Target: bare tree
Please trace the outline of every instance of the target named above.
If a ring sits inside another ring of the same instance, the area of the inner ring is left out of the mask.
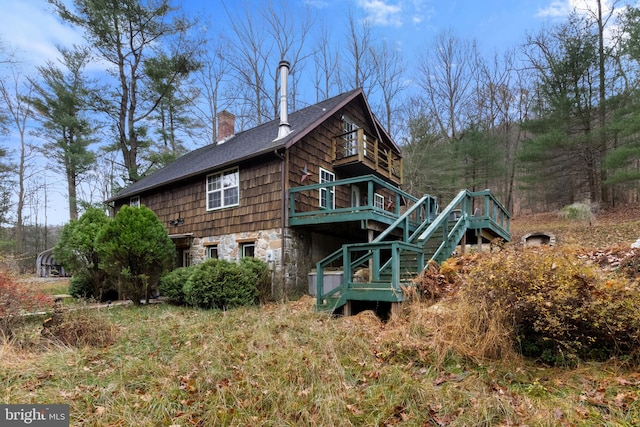
[[[376,85],[380,89],[383,106],[383,123],[388,131],[394,134],[393,129],[395,126],[394,119],[397,112],[399,98],[406,85],[404,78],[404,72],[406,65],[398,49],[384,41],[380,46],[372,50],[372,54],[375,68],[374,67]]]
[[[274,44],[273,39],[264,36],[268,31],[263,21],[252,14],[253,7],[245,2],[240,10],[240,14],[234,15],[223,0],[224,7],[231,24],[231,30],[234,36],[226,39],[232,49],[229,53],[229,63],[238,83],[246,88],[245,96],[236,100],[240,103],[245,103],[249,108],[249,115],[247,119],[255,125],[259,125],[265,120],[272,118],[270,112],[274,110],[268,107],[268,103],[271,98],[270,94],[266,92],[266,82],[268,78],[269,60]],[[234,4],[234,10],[238,5]],[[244,92],[235,92],[241,94]]]
[[[288,2],[285,0],[279,3],[279,9],[275,8],[274,3],[270,3],[263,11],[263,16],[267,24],[269,33],[275,42],[277,57],[273,64],[277,64],[282,58],[290,63],[290,90],[291,110],[296,110],[296,101],[299,82],[303,74],[305,60],[312,54],[306,49],[308,36],[313,25],[313,21],[308,11],[304,14],[291,14]],[[273,94],[274,118],[278,116],[279,92],[279,78],[276,71],[273,75]]]
[[[30,105],[26,100],[31,97],[33,88],[26,78],[14,71],[11,79],[0,80],[0,96],[6,107],[10,123],[10,131],[17,136],[19,142],[17,158],[17,168],[16,172],[17,180],[16,196],[17,200],[15,229],[16,233],[16,253],[22,255],[25,250],[25,204],[27,200],[27,193],[25,184],[30,177],[31,167],[32,150],[27,141],[28,120],[32,113]]]
[[[345,42],[345,48],[346,52],[342,62],[341,73],[345,75],[349,86],[340,90],[349,89],[362,88],[367,96],[371,97],[375,82],[375,64],[372,49],[372,39],[370,22],[365,19],[358,21],[350,9],[348,15],[347,30]]]
[[[463,129],[470,123],[470,108],[469,101],[472,97],[474,78],[474,68],[475,44],[460,38],[450,31],[443,31],[436,36],[433,47],[427,51],[428,53],[419,58],[419,76],[418,85],[424,90],[427,103],[440,131],[445,138],[450,139],[458,138]]]
[[[316,103],[328,98],[331,96],[334,82],[333,80],[338,68],[338,52],[333,50],[330,35],[326,26],[322,26],[315,45],[314,62],[315,77],[314,84],[316,99]]]
[[[227,43],[221,43],[213,46],[210,50],[211,53],[207,56],[200,59],[202,67],[195,75],[198,86],[199,95],[193,105],[194,114],[203,125],[206,143],[213,144],[217,143],[217,118],[218,112],[224,109],[224,104],[221,109],[220,101],[222,86],[224,79],[228,77],[230,66],[224,55],[228,48]]]

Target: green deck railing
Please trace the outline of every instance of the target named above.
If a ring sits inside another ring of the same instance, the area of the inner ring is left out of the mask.
[[[393,223],[402,216],[404,211],[411,210],[412,214],[400,225],[409,229],[419,227],[437,208],[436,199],[430,196],[425,200],[418,199],[386,181],[374,175],[365,175],[357,177],[291,188],[289,192],[289,225],[295,226],[334,222],[342,222],[362,220],[377,220],[388,225]],[[353,186],[366,187],[365,197],[366,203],[353,206],[334,207],[334,195],[339,187],[349,187]],[[377,206],[375,202],[375,194],[384,191],[392,196],[390,206]],[[308,200],[318,200],[315,205],[309,204]],[[416,204],[420,204],[422,209],[412,209]],[[320,201],[320,194],[324,194],[324,200]],[[302,194],[308,196],[303,202]]]
[[[492,235],[508,241],[510,237],[510,215],[506,209],[489,190],[474,192],[463,190],[436,216],[423,206],[432,199],[425,196],[419,200],[373,241],[369,243],[347,244],[316,264],[317,276],[317,305],[319,309],[334,310],[344,304],[347,300],[402,301],[402,286],[421,271],[431,259],[441,262],[450,257],[462,238],[468,230],[476,230],[478,234],[483,230],[489,230]],[[342,268],[343,280],[339,286],[326,293],[324,291],[324,271],[330,267]],[[423,222],[409,234],[405,222],[408,217],[421,210],[425,211]],[[369,271],[367,282],[354,281],[354,274],[359,268]],[[403,240],[385,241],[396,227],[403,229]],[[436,245],[429,243],[435,241]]]

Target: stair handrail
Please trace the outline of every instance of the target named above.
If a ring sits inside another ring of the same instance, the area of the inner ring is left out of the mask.
[[[452,241],[457,243],[461,237],[456,234],[460,231],[465,232],[468,226],[469,218],[467,214],[463,214],[456,222],[447,235],[433,254],[430,258],[439,262],[444,261],[439,259],[440,255],[442,254],[445,249]]]
[[[421,221],[417,221],[422,223],[428,219],[431,213],[430,210],[430,203],[426,203],[432,200],[436,201],[435,206],[437,211],[437,202],[435,198],[427,194],[424,195],[417,201],[404,213],[399,217],[374,239],[371,243],[375,243],[380,242],[403,223],[406,225],[403,228],[403,237],[405,242],[409,240],[409,224],[408,224],[410,217],[413,213],[424,205],[426,207],[425,212],[425,218]]]
[[[449,220],[449,216],[455,209],[459,204],[463,202],[467,199],[470,194],[469,190],[461,190],[458,194],[442,211],[431,223],[427,228],[417,239],[419,241],[426,241],[442,226],[444,222]]]

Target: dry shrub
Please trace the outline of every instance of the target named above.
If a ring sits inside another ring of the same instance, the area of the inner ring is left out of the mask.
[[[50,306],[50,298],[38,291],[32,289],[18,282],[6,271],[0,271],[0,335],[11,338],[15,333],[17,328],[23,325],[27,318],[26,315],[32,313],[40,311]]]
[[[511,360],[516,357],[514,342],[513,326],[508,312],[491,305],[489,301],[485,299],[478,300],[467,293],[461,291],[456,297],[433,305],[430,309],[433,328],[433,344],[437,361],[441,364],[452,353],[480,362],[486,359],[494,359]]]
[[[632,279],[638,279],[640,276],[640,249],[636,248],[630,249],[620,261],[619,266],[621,273]]]
[[[516,355],[513,342],[513,329],[508,317],[502,312],[495,313],[495,307],[490,307],[487,301],[478,300],[473,296],[460,290],[464,285],[464,278],[478,263],[483,255],[475,254],[463,257],[451,258],[440,265],[431,261],[413,282],[421,299],[414,298],[408,303],[403,305],[402,316],[407,322],[412,335],[424,339],[428,338],[434,347],[436,363],[442,364],[451,353],[477,360],[492,358],[510,359]]]
[[[413,281],[419,297],[423,297],[436,301],[445,298],[454,294],[462,283],[458,271],[459,266],[455,264],[455,259],[444,261],[441,267],[434,261],[430,261],[425,268]]]
[[[87,305],[72,309],[63,308],[60,303],[57,303],[51,318],[45,320],[42,332],[42,336],[63,344],[75,347],[91,346],[96,347],[104,347],[109,345],[115,340],[115,329],[108,317],[106,312],[100,309]]]
[[[620,278],[607,280],[596,267],[578,258],[574,252],[557,248],[540,247],[521,250],[516,248],[484,257],[469,273],[466,284],[461,290],[460,301],[468,301],[469,316],[459,313],[461,324],[466,316],[466,322],[475,322],[486,317],[490,321],[502,323],[506,331],[511,328],[513,342],[518,344],[524,355],[541,358],[548,363],[574,363],[578,358],[589,359],[601,359],[616,355],[634,355],[639,345],[640,313],[637,309],[640,304],[640,294],[637,283]],[[458,307],[456,311],[464,312]]]

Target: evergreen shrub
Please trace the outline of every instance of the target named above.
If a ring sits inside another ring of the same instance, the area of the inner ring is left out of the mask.
[[[188,304],[203,308],[227,309],[235,307],[255,304],[258,293],[256,286],[256,275],[247,268],[239,264],[225,260],[211,259],[196,266],[186,283],[184,287],[185,299]]]
[[[79,219],[71,221],[63,227],[60,240],[54,249],[53,255],[64,267],[66,271],[72,274],[72,278],[69,293],[75,297],[88,298],[92,297],[102,301],[106,293],[114,290],[107,283],[107,274],[100,264],[101,260],[98,251],[96,239],[103,227],[111,221],[101,209],[89,207]]]
[[[87,276],[80,274],[71,277],[69,287],[69,294],[75,298],[88,299],[94,297],[94,283]]]
[[[593,219],[593,215],[590,204],[586,203],[574,203],[564,207],[560,210],[559,215],[564,218],[568,220],[579,221],[587,221],[591,222]]]
[[[152,293],[157,287],[160,277],[171,268],[175,259],[175,246],[169,237],[165,228],[153,211],[144,206],[132,207],[125,205],[119,210],[114,219],[107,223],[100,231],[96,239],[96,244],[100,258],[100,265],[118,285],[123,297],[130,299],[134,304],[139,305],[143,299],[148,301]]]
[[[188,267],[183,267],[177,268],[162,276],[159,282],[158,288],[160,292],[161,296],[165,297],[171,303],[179,305],[183,305],[186,301],[185,299],[184,286],[197,266],[190,266]]]
[[[261,303],[265,303],[272,298],[271,279],[271,275],[267,263],[257,258],[251,257],[246,257],[241,259],[240,265],[247,270],[247,273],[254,276],[254,281],[258,296],[258,299]]]

